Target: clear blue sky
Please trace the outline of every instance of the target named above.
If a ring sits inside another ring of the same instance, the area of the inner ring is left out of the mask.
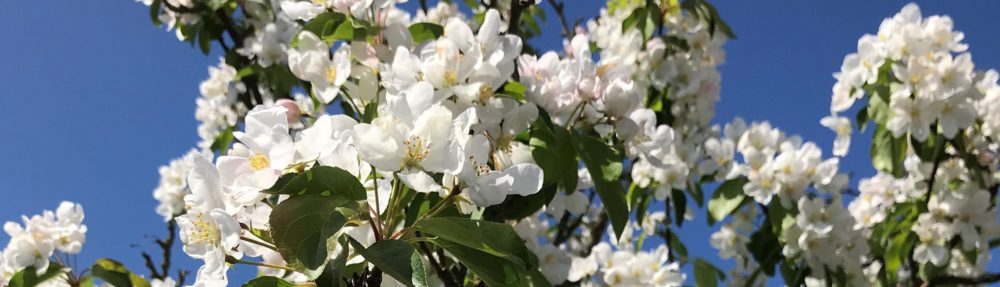
[[[55,208],[62,199],[83,203],[87,213],[88,239],[79,262],[90,262],[99,257],[111,257],[144,274],[139,250],[156,251],[148,235],[163,235],[162,219],[153,212],[156,203],[150,193],[158,182],[157,167],[191,148],[197,139],[193,115],[199,82],[207,77],[207,66],[217,63],[217,55],[203,56],[198,50],[176,40],[173,34],[151,26],[146,7],[128,0],[105,1],[3,1],[0,5],[0,34],[5,38],[0,46],[0,98],[3,108],[0,118],[0,176],[0,221],[17,220],[20,216]],[[856,50],[856,40],[865,33],[874,33],[882,19],[895,14],[906,1],[854,1],[715,1],[719,11],[740,38],[726,44],[727,62],[722,68],[723,81],[722,100],[718,107],[717,121],[727,121],[738,114],[749,120],[768,120],[789,133],[799,134],[829,151],[834,134],[817,123],[829,110],[831,73],[838,70],[844,55]],[[924,15],[945,14],[953,16],[958,30],[964,31],[978,68],[1000,68],[1000,42],[994,12],[1000,10],[1000,1],[935,1],[921,4]],[[693,256],[714,258],[716,251],[705,243],[713,229],[704,226],[702,211],[698,222],[685,224],[682,235]],[[852,171],[855,179],[874,174],[866,152],[870,140],[857,136],[841,168]],[[596,16],[603,1],[567,0],[567,16],[571,19]],[[543,30],[551,37],[533,43],[544,49],[558,49],[558,23],[552,13]],[[174,261],[192,270],[198,265],[176,248]],[[252,268],[240,266],[232,285],[240,283],[253,274]],[[989,269],[1000,272],[1000,263],[992,263]],[[6,244],[6,235],[0,235],[0,244]]]

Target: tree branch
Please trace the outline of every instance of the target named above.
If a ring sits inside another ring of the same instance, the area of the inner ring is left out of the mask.
[[[520,19],[524,6],[522,6],[521,0],[511,0],[511,5],[509,19],[509,23],[507,33],[513,35],[520,36]]]
[[[556,13],[560,21],[562,28],[562,36],[567,39],[572,38],[573,34],[574,34],[574,30],[569,26],[564,13],[564,2],[558,2],[555,0],[548,0],[548,2]]]
[[[425,15],[425,17],[428,12],[428,7],[426,1],[427,0],[420,0],[419,3],[422,11],[423,11]]]
[[[932,278],[922,284],[921,286],[934,286],[954,284],[963,285],[971,285],[989,283],[1000,282],[1000,274],[996,273],[989,273],[973,277],[944,276]]]

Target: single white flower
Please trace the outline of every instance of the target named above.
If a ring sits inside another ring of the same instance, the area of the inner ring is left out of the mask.
[[[316,35],[304,30],[299,36],[298,47],[288,51],[289,68],[295,76],[312,84],[312,88],[317,97],[327,104],[333,101],[340,93],[340,88],[351,74],[351,64],[348,46],[342,44],[330,58],[330,47]]]
[[[852,124],[850,120],[844,117],[833,115],[835,116],[828,116],[821,119],[820,122],[823,126],[833,130],[836,134],[836,138],[834,142],[833,153],[834,156],[842,156],[846,155],[849,149],[852,130]]]

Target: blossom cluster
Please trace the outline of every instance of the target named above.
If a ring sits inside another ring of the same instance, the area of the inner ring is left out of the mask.
[[[883,21],[876,35],[867,34],[858,41],[858,51],[845,57],[841,70],[834,75],[838,82],[833,87],[831,107],[832,116],[825,120],[825,125],[837,131],[838,138],[850,136],[849,121],[837,115],[847,110],[859,99],[866,95],[882,97],[891,111],[888,121],[882,124],[896,137],[908,135],[921,142],[927,140],[929,135],[939,132],[949,140],[974,123],[978,117],[991,118],[989,111],[996,101],[991,101],[983,97],[997,84],[996,72],[977,72],[966,44],[962,43],[965,34],[953,30],[953,20],[947,16],[932,16],[924,18],[916,4],[906,5],[897,15]],[[842,143],[835,150],[837,155],[846,154],[847,145]],[[996,126],[996,121],[986,121],[983,128]],[[879,84],[884,90],[880,91]]]
[[[952,19],[947,16],[922,16],[917,5],[909,4],[894,16],[883,21],[876,35],[865,35],[858,41],[858,52],[846,56],[834,86],[831,108],[832,116],[823,119],[823,124],[836,131],[835,155],[846,155],[851,131],[851,121],[836,114],[845,111],[866,94],[871,98],[864,114],[872,115],[879,128],[885,127],[893,137],[913,140],[902,163],[903,175],[884,172],[861,181],[859,197],[848,205],[848,210],[856,222],[855,226],[870,234],[881,222],[899,220],[893,216],[916,206],[921,212],[911,227],[917,238],[912,259],[918,263],[944,268],[949,275],[968,276],[981,274],[989,257],[988,240],[997,237],[997,210],[992,201],[990,192],[996,181],[997,162],[992,156],[998,148],[995,139],[998,73],[994,70],[982,71],[976,69],[962,33],[954,30]],[[930,153],[919,154],[919,145],[934,147]]]
[[[725,62],[724,44],[732,35],[705,1],[621,1],[579,27],[565,27],[562,51],[539,51],[516,32],[525,26],[511,20],[535,15],[525,1],[485,1],[468,15],[456,4],[443,2],[411,14],[392,0],[248,1],[144,0],[180,40],[193,42],[216,36],[226,55],[202,83],[196,111],[200,140],[195,150],[161,168],[157,213],[178,224],[185,253],[203,261],[194,286],[224,286],[232,263],[258,265],[262,274],[297,283],[315,280],[319,274],[302,268],[274,236],[286,226],[272,226],[277,210],[300,194],[280,190],[290,181],[325,169],[342,171],[340,180],[357,181],[366,194],[359,208],[343,212],[346,224],[331,236],[352,242],[329,247],[329,258],[363,266],[362,278],[378,265],[363,251],[381,241],[405,239],[413,247],[436,243],[419,260],[436,268],[427,281],[445,285],[451,264],[465,264],[440,235],[422,239],[413,222],[447,213],[479,224],[498,223],[513,231],[531,255],[514,261],[519,268],[536,268],[548,283],[590,286],[681,286],[688,277],[679,271],[687,259],[672,243],[682,222],[695,216],[686,196],[701,205],[703,183],[722,183],[709,202],[709,220],[723,223],[709,241],[722,258],[739,261],[729,273],[730,285],[765,284],[759,270],[776,268],[758,253],[780,258],[783,269],[801,271],[806,285],[844,284],[865,285],[938,266],[951,275],[979,275],[989,259],[989,241],[1000,235],[993,203],[1000,131],[1000,73],[978,71],[948,16],[923,17],[913,3],[883,22],[877,34],[861,37],[857,52],[846,57],[834,84],[830,115],[819,122],[837,133],[830,158],[816,145],[759,121],[748,124],[739,118],[721,126],[711,125],[722,86],[718,66]],[[854,199],[839,163],[851,145],[852,120],[840,115],[867,96],[857,126],[876,125],[873,162],[880,173],[862,180]],[[884,265],[885,249],[887,233],[911,243],[912,261],[923,269]],[[593,138],[611,150],[597,169],[581,137]],[[648,249],[645,238],[660,236],[669,243]],[[382,284],[395,285],[407,281],[396,274],[382,277]],[[518,216],[504,213],[527,205],[538,206]],[[760,237],[773,238],[774,247],[761,251]],[[220,24],[223,33],[203,27]],[[892,143],[892,155],[879,147]]]
[[[72,255],[78,254],[86,240],[87,226],[82,224],[84,217],[84,210],[79,204],[65,201],[59,205],[55,212],[46,210],[41,215],[23,216],[21,224],[9,221],[4,224],[4,230],[11,239],[0,253],[0,286],[5,286],[16,273],[28,267],[32,267],[36,275],[40,276],[48,271],[53,257],[59,258],[59,254]],[[60,286],[58,281],[46,281],[47,286]]]

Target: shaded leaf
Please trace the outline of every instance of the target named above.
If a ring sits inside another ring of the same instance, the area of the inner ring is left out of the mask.
[[[743,187],[747,183],[747,179],[743,177],[728,180],[722,184],[716,189],[708,203],[708,212],[711,222],[721,220],[740,207],[746,198]]]
[[[578,135],[574,138],[577,151],[591,175],[597,193],[608,215],[615,234],[615,238],[621,237],[628,222],[629,211],[625,198],[625,194],[620,181],[623,166],[621,154],[615,149],[595,137],[587,135]]]
[[[347,220],[337,209],[342,206],[343,202],[334,200],[330,197],[314,195],[304,195],[292,197],[282,202],[275,207],[270,217],[271,233],[274,243],[282,257],[288,262],[288,266],[312,279],[317,278],[322,272],[330,253],[338,242],[333,235],[343,227]]]
[[[91,274],[107,283],[117,287],[149,287],[150,285],[146,280],[130,271],[122,264],[111,259],[101,258],[96,261],[91,268]]]

